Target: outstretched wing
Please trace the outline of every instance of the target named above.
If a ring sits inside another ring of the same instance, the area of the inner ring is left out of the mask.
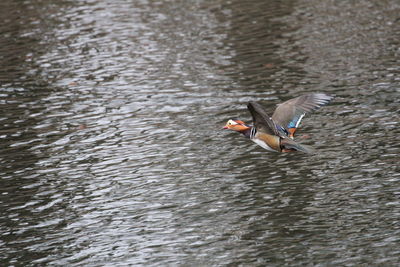
[[[322,106],[328,104],[333,97],[327,95],[322,93],[316,93],[312,94],[309,94],[294,98],[279,104],[272,116],[272,120],[276,123],[283,127],[289,132],[291,136],[293,135],[295,130],[299,125],[301,120],[305,114],[313,111],[318,109]]]
[[[266,113],[261,105],[255,102],[249,102],[247,106],[252,116],[253,120],[253,124],[257,131],[257,132],[264,133],[271,135],[279,135],[275,124],[270,117]]]

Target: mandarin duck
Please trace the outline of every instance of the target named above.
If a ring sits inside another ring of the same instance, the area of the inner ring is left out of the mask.
[[[253,126],[248,125],[240,120],[234,119],[230,119],[223,128],[235,131],[241,133],[246,137],[265,149],[270,151],[283,152],[301,151],[307,153],[312,153],[312,149],[304,145],[301,145],[293,140],[295,132],[304,116],[308,113],[318,109],[331,101],[332,97],[322,93],[314,93],[297,97],[284,102],[278,105],[271,118],[267,114],[261,105],[255,102],[249,102],[247,107],[252,116]]]

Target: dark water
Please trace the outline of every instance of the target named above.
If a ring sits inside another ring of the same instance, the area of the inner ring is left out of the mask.
[[[126,0],[38,1],[2,0],[0,6],[0,266],[128,266],[397,266],[400,262],[400,177],[399,173],[400,3],[396,0],[344,1],[238,1],[130,1]],[[221,131],[222,125],[231,117],[251,120],[245,106],[248,100],[259,100],[271,111],[278,102],[309,92],[325,92],[336,96],[331,104],[305,119],[297,138],[319,150],[315,155],[269,153],[237,134]]]

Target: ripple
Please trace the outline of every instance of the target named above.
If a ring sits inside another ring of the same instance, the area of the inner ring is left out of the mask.
[[[399,237],[398,216],[399,177],[397,136],[398,114],[399,61],[396,55],[399,31],[394,27],[399,6],[396,2],[341,3],[310,1],[285,2],[241,1],[206,3],[147,1],[86,1],[37,6],[27,1],[17,6],[7,0],[2,11],[5,19],[0,27],[5,34],[1,41],[0,57],[4,59],[0,72],[1,170],[0,262],[4,265],[191,265],[305,265],[316,264],[359,265],[396,264],[399,253],[395,249]],[[238,135],[220,130],[227,118],[237,117],[250,122],[251,117],[246,108],[247,101],[260,101],[271,113],[277,104],[293,96],[316,91],[335,95],[334,102],[304,119],[297,139],[316,148],[318,153],[314,155],[269,153]]]

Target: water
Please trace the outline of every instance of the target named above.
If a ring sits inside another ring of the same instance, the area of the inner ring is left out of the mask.
[[[19,1],[3,0],[0,6],[0,122],[0,210],[0,262],[2,266],[66,265],[71,266],[226,266],[357,266],[399,265],[400,219],[399,131],[400,43],[399,13],[400,5],[396,0],[352,2],[322,1],[99,1]],[[331,104],[304,119],[297,138],[319,150],[315,155],[269,153],[238,134],[220,130],[227,119],[235,117],[250,121],[245,104],[250,100],[261,101],[270,112],[281,101],[309,92],[324,92],[336,96]]]

